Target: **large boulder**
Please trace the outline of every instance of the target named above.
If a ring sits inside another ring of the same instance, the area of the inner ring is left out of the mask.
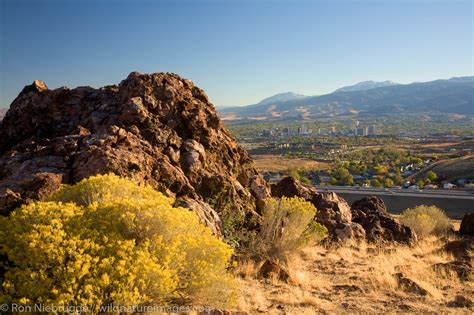
[[[318,210],[316,218],[316,221],[324,225],[328,229],[329,235],[328,241],[345,242],[358,242],[365,239],[365,232],[361,225],[352,221],[352,216],[350,207],[346,201],[334,192],[324,192],[313,196],[311,201]]]
[[[352,215],[350,207],[345,200],[333,192],[328,192],[318,193],[315,187],[303,183],[298,180],[291,177],[285,177],[278,183],[272,186],[272,194],[275,198],[284,196],[289,197],[299,196],[312,203],[317,209],[315,220],[323,225],[328,229],[329,235],[328,241],[344,242],[347,241],[359,241],[365,239],[365,232],[359,224],[351,222]]]
[[[290,176],[284,178],[276,184],[271,186],[271,192],[272,196],[277,197],[284,197],[282,196],[290,197],[294,197],[296,196],[302,198],[309,201],[316,195],[317,195],[317,191],[315,187],[305,184],[294,178]]]
[[[469,213],[465,214],[461,222],[459,233],[462,236],[474,236],[474,212]]]
[[[62,184],[72,184],[92,175],[112,172],[150,185],[169,196],[175,197],[178,203],[194,209],[205,223],[209,225],[218,233],[222,233],[221,222],[222,216],[229,215],[254,222],[270,191],[268,186],[255,169],[247,152],[238,145],[219,119],[213,106],[204,92],[190,81],[169,73],[142,74],[134,72],[119,84],[96,89],[88,87],[48,89],[45,83],[38,81],[24,88],[11,105],[0,126],[0,212],[5,215],[23,203],[41,199]]]
[[[368,241],[377,242],[382,241],[396,242],[406,244],[413,244],[417,239],[416,234],[408,227],[400,223],[390,216],[383,201],[379,197],[371,196],[354,201],[351,206],[352,214],[352,221],[361,225],[364,229],[366,233],[366,237]]]

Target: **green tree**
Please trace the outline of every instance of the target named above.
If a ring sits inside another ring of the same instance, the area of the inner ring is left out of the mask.
[[[377,179],[373,179],[371,183],[371,186],[379,188],[382,188],[383,186],[381,182]]]
[[[430,182],[432,182],[436,181],[438,177],[436,173],[433,171],[428,171],[426,174],[426,178],[430,180]]]
[[[353,185],[354,183],[353,177],[352,176],[347,169],[343,167],[339,167],[336,172],[336,176],[339,180],[339,183],[343,185]]]
[[[384,181],[383,185],[386,187],[390,187],[394,186],[394,182],[393,180],[389,178],[385,178]]]
[[[388,172],[388,170],[386,166],[375,166],[374,169],[375,172],[379,175],[387,174]]]
[[[414,184],[420,188],[423,188],[424,186],[424,182],[421,180],[419,180]]]

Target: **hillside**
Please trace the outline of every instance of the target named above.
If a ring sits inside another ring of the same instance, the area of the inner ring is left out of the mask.
[[[303,117],[307,118],[316,117],[334,117],[344,115],[352,115],[409,114],[430,112],[434,114],[439,113],[450,113],[474,115],[474,76],[420,83],[415,83],[403,85],[392,85],[362,90],[343,92],[336,92],[325,95],[309,97],[302,99],[264,104],[258,104],[241,107],[226,108],[220,111],[221,116],[225,119],[226,116],[237,116],[243,118],[278,119],[282,117]]]
[[[450,181],[458,179],[465,179],[469,178],[474,177],[474,156],[465,156],[465,157],[443,160],[436,162],[429,166],[423,169],[419,172],[414,175],[415,179],[424,178],[428,171],[432,171],[436,173],[441,180],[446,180]]]

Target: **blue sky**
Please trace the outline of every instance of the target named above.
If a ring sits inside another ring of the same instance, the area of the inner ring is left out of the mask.
[[[290,91],[311,95],[327,93],[341,86],[367,80],[390,80],[405,83],[473,74],[473,5],[471,0],[429,1],[425,0],[369,1],[358,0],[346,1],[263,1],[225,1],[136,1],[90,1],[46,0],[40,1],[0,0],[0,106],[7,107],[23,87],[36,79],[42,79],[50,87],[90,85],[96,87],[121,82],[131,71],[150,72],[172,71],[192,80],[206,91],[215,105],[247,105],[276,93]]]

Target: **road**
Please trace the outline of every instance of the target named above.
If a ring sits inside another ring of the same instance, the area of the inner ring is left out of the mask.
[[[363,197],[373,195],[382,199],[385,203],[389,211],[397,214],[408,208],[423,204],[428,205],[435,205],[442,209],[451,217],[457,219],[461,219],[466,212],[474,212],[474,192],[469,191],[449,190],[417,190],[393,188],[382,189],[376,188],[363,188],[340,186],[316,186],[319,191],[333,191],[340,195],[350,203]]]

